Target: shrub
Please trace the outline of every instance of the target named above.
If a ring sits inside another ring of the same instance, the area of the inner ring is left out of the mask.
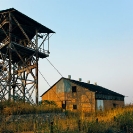
[[[133,111],[129,111],[127,112],[123,112],[125,113],[116,116],[116,120],[118,127],[119,125],[120,130],[124,131],[128,131],[133,132],[133,125],[132,127],[133,123]]]

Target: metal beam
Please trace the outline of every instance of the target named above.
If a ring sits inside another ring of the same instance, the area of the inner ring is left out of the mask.
[[[22,32],[25,36],[27,39],[29,43],[30,41],[30,39],[29,38],[19,23],[13,15],[12,16],[12,17]]]

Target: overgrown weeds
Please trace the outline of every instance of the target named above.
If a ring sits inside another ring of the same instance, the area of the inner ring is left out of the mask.
[[[106,111],[99,111],[94,113],[90,113],[76,112],[68,111],[62,112],[62,110],[61,109],[57,107],[55,103],[51,101],[46,101],[37,106],[36,105],[32,105],[28,103],[18,102],[9,102],[8,101],[0,103],[0,132],[4,132],[8,131],[13,132],[28,132],[30,131],[38,133],[40,132],[47,133],[55,132],[60,133],[74,133],[78,132],[87,133],[133,133],[133,106],[131,105],[126,106],[123,108],[118,108]]]
[[[16,115],[20,114],[18,115],[23,114],[36,114],[53,112],[61,112],[61,109],[57,107],[58,106],[54,103],[56,102],[51,101],[47,102],[49,101],[45,101],[44,103],[40,104],[37,106],[38,105],[33,105],[29,103],[26,102],[26,103],[21,102],[23,101],[15,102],[3,101],[5,102],[0,102],[0,114],[5,115]]]

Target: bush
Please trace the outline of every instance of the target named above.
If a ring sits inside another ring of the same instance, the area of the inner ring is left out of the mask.
[[[116,116],[116,120],[118,127],[119,125],[120,130],[125,131],[125,132],[128,131],[133,132],[133,112],[131,111],[132,112],[129,111],[127,112],[123,112],[125,113]]]

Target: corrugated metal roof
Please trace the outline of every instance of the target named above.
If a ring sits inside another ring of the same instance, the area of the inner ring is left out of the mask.
[[[79,81],[66,78],[63,77],[60,79],[52,86],[45,92],[41,95],[41,97],[47,92],[55,85],[62,79],[65,79],[77,85],[90,90],[91,91],[95,92],[97,94],[112,95],[114,96],[125,97],[125,96],[116,92],[112,91],[108,89],[97,85],[91,84],[90,84],[83,82]]]
[[[3,14],[8,14],[10,11],[11,13],[16,19],[24,30],[27,35],[28,35],[29,39],[32,39],[36,34],[36,30],[40,33],[55,33],[55,32],[41,24],[29,17],[24,14],[13,8],[11,8],[9,9],[0,11],[0,18],[1,18],[0,22],[1,24],[3,20],[2,19]],[[16,36],[21,39],[25,38],[24,37],[23,33],[19,31],[21,30],[20,29],[14,21],[12,18],[12,34]],[[9,23],[6,23],[3,28],[4,28],[4,29],[8,34],[9,24]],[[0,41],[4,39],[5,37],[4,32],[3,34],[1,30],[0,35]]]
[[[108,89],[101,86],[96,85],[87,83],[74,80],[70,79],[66,79],[78,85],[88,89],[91,91],[95,92],[96,94],[100,94],[109,95],[120,96],[124,97],[124,95],[117,93]]]

